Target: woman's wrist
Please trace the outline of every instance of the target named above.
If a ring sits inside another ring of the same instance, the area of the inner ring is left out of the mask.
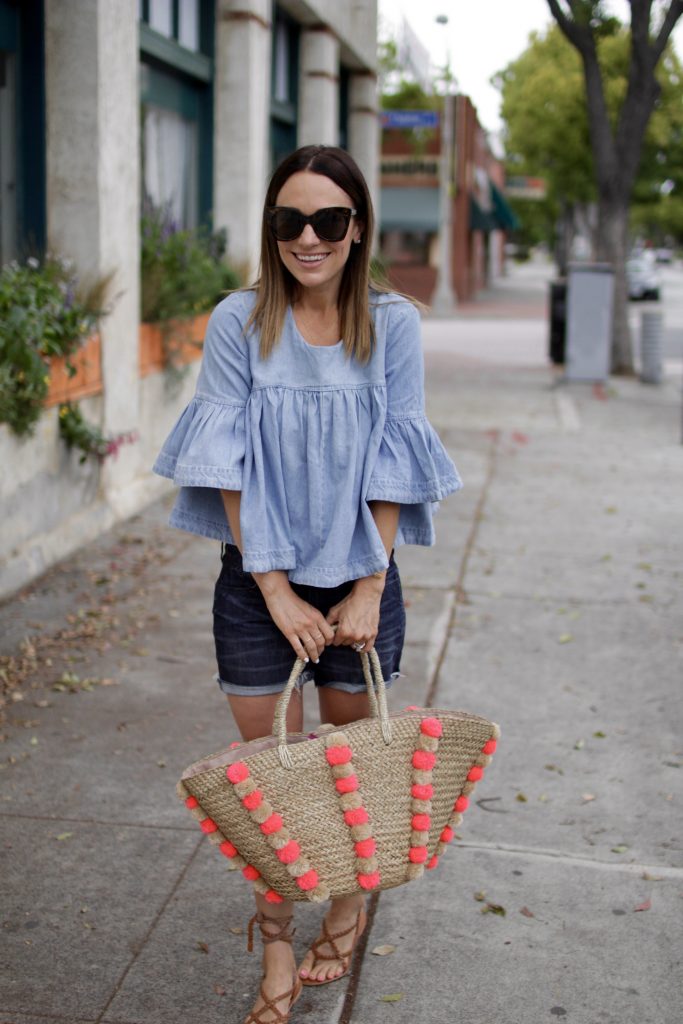
[[[368,576],[357,579],[354,583],[352,589],[353,592],[362,592],[375,593],[381,596],[385,587],[386,575],[386,570],[374,573]]]
[[[274,570],[267,572],[251,574],[261,592],[265,598],[272,596],[279,592],[290,588],[288,573],[284,570]]]

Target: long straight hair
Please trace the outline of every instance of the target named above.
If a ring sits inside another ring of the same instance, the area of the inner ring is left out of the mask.
[[[257,298],[246,328],[255,327],[260,331],[260,356],[266,359],[280,339],[288,306],[297,299],[301,287],[282,261],[275,239],[266,220],[266,209],[275,205],[278,194],[288,179],[297,172],[308,171],[328,177],[350,197],[358,221],[363,227],[360,244],[352,244],[343,272],[337,303],[344,349],[362,363],[369,361],[375,341],[374,325],[370,314],[369,289],[385,294],[392,291],[387,285],[371,277],[370,264],[374,226],[374,214],[367,184],[358,166],[349,154],[341,148],[321,145],[309,145],[299,149],[282,161],[273,174],[266,193],[262,222],[259,276],[253,287]]]

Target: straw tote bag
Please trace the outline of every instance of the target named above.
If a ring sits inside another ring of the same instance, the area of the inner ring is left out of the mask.
[[[305,663],[297,660],[274,713],[273,736],[236,745],[198,761],[184,771],[177,792],[234,870],[238,869],[270,903],[285,899],[319,901],[363,891],[391,888],[417,878],[436,865],[468,805],[468,796],[490,762],[500,730],[484,718],[458,711],[412,708],[389,715],[385,687],[377,653],[360,654],[373,717],[339,727],[322,725],[313,733],[286,734],[286,715],[290,697]]]

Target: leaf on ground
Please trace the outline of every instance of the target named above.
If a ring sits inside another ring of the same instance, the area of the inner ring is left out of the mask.
[[[394,945],[386,944],[377,946],[371,950],[371,953],[378,956],[385,956],[395,952],[396,948]]]
[[[231,927],[229,930],[231,934],[236,935],[241,935],[244,933],[244,929],[241,927]]]
[[[657,882],[665,880],[663,876],[659,876],[653,875],[645,870],[642,875],[643,880]]]
[[[618,510],[616,506],[609,506],[604,509],[605,514],[616,514]]]
[[[553,764],[545,764],[545,769],[549,771],[555,772],[561,775],[565,775],[564,774],[563,770],[559,767]]]
[[[583,749],[585,745],[585,741],[581,739],[576,741],[574,745],[574,749],[579,750]]]
[[[646,900],[646,901],[638,905],[634,908],[634,912],[642,912],[647,911],[651,909],[651,900]]]
[[[528,802],[528,798],[526,796],[523,792],[518,792],[515,798],[517,802],[524,803]]]
[[[484,915],[489,913],[500,916],[506,916],[506,909],[502,905],[486,902],[481,911]]]
[[[403,993],[394,993],[379,997],[379,1000],[385,1002],[389,1003],[398,1002],[403,999]]]
[[[593,733],[593,737],[603,739],[601,738],[606,738],[606,734],[602,730],[598,730]]]
[[[569,642],[573,641],[574,637],[571,633],[562,633],[558,638],[558,643],[563,644],[569,643]]]
[[[223,986],[218,984],[214,984],[213,989],[214,993],[219,996],[226,996],[226,990]]]
[[[524,905],[520,910],[520,914],[528,918],[535,918],[535,914],[531,911]]]
[[[629,848],[627,844],[620,844],[611,848],[611,852],[619,854],[622,854],[627,852]]]
[[[474,899],[479,902],[483,902],[486,898],[486,894],[485,891],[479,891],[474,894]]]
[[[582,802],[585,804],[593,801],[597,798],[594,794],[588,793],[583,793],[582,796]]]
[[[207,943],[202,941],[198,941],[196,948],[203,953],[208,954],[209,952],[209,947]]]
[[[55,837],[57,841],[64,841],[69,839],[73,836],[73,832],[65,832],[60,834]]]

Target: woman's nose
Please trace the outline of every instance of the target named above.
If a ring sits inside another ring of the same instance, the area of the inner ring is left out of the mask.
[[[320,241],[311,224],[306,224],[302,233],[299,239],[300,242],[306,245],[316,245]]]

